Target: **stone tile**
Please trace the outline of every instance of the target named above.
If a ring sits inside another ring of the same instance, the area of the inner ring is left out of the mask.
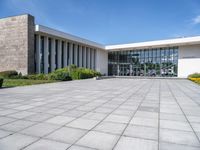
[[[52,133],[46,137],[46,138],[62,142],[69,143],[71,144],[75,142],[79,139],[85,134],[86,134],[87,130],[76,129],[72,128],[64,127]]]
[[[102,132],[105,132],[113,134],[117,134],[121,135],[126,126],[126,124],[117,123],[107,122],[101,122],[99,125],[94,128],[94,130]]]
[[[0,142],[1,150],[18,150],[32,143],[37,140],[37,138],[25,135],[19,134],[15,134],[11,135],[7,137],[0,140]]]
[[[70,145],[71,144],[62,143],[54,141],[43,139],[42,139],[38,141],[25,148],[24,150],[66,150]]]
[[[86,147],[78,146],[74,145],[67,150],[96,150],[91,148]]]
[[[146,140],[137,138],[125,137],[123,136],[119,141],[116,146],[114,150],[157,150],[158,148],[158,142],[150,140]]]
[[[11,131],[15,131],[16,132],[26,128],[35,124],[35,122],[26,121],[22,120],[18,120],[16,121],[11,123],[5,124],[7,125],[0,126],[0,128],[6,130]]]
[[[0,117],[0,125],[2,125],[15,121],[16,119],[5,117]]]
[[[188,131],[192,131],[192,129],[188,123],[186,122],[176,121],[164,120],[160,120],[160,128],[164,128],[178,130]]]
[[[54,124],[63,125],[75,119],[76,118],[64,116],[57,116],[52,118],[51,118],[45,121],[45,122]]]
[[[176,144],[168,143],[161,142],[159,145],[159,150],[199,150],[200,148],[200,147],[195,147],[183,145]]]
[[[53,115],[42,113],[39,113],[32,115],[25,118],[24,119],[26,120],[40,122],[48,119],[53,117]]]
[[[100,113],[88,112],[90,113],[88,113],[81,117],[83,118],[95,120],[103,120],[106,116],[106,114]]]
[[[89,130],[96,126],[96,125],[100,122],[96,120],[92,120],[79,118],[80,119],[75,120],[65,126],[76,128],[84,129]]]
[[[119,115],[114,115],[112,114],[108,116],[105,120],[106,121],[120,123],[128,123],[131,118],[131,117]]]
[[[8,116],[19,119],[21,119],[32,115],[36,113],[25,111],[21,111],[23,112],[20,112],[9,115]]]
[[[157,128],[158,126],[158,120],[157,119],[143,118],[138,117],[134,117],[131,121],[130,124],[137,125],[146,126],[153,127]]]
[[[59,126],[46,123],[39,123],[35,125],[25,129],[19,132],[21,133],[33,136],[42,137],[54,131],[59,128]]]
[[[170,114],[164,113],[160,113],[160,119],[165,120],[178,121],[187,122],[187,121],[184,115]]]
[[[13,132],[8,131],[0,130],[0,138],[6,137],[7,136],[13,133]]]
[[[173,143],[177,144],[181,144],[191,146],[200,146],[200,144],[197,138],[193,132],[180,131],[174,130],[165,129],[161,129],[160,132],[160,141],[165,142]]]
[[[139,138],[154,140],[158,140],[158,129],[156,128],[149,127],[145,126],[141,126],[129,125],[126,129],[124,133],[125,137],[126,136],[132,137]]]
[[[120,136],[105,133],[93,131],[91,131],[89,132],[76,143],[79,145],[84,146],[96,149],[107,150],[109,150],[113,148],[117,141],[119,137]]]

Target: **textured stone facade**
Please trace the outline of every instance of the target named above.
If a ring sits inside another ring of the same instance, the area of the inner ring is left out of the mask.
[[[20,15],[22,16],[17,16],[0,19],[0,71],[13,70],[15,70],[22,73],[23,74],[34,73],[34,21],[34,17],[29,15]]]

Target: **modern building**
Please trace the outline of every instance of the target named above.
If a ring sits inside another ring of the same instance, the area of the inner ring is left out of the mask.
[[[24,15],[9,17],[0,19],[0,71],[11,70],[16,70],[24,74],[45,73],[45,74],[53,71],[56,69],[65,67],[72,64],[82,67],[93,69],[106,75],[125,76],[159,76],[182,77],[186,77],[190,74],[196,72],[200,72],[200,36],[192,37],[186,37],[174,39],[155,41],[136,43],[116,45],[109,45],[107,46],[82,38],[40,25],[35,25],[34,17],[28,14]]]

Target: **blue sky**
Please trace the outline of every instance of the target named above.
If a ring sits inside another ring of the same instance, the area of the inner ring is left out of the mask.
[[[50,27],[94,41],[104,44],[118,44],[162,39],[186,36],[191,36],[200,35],[200,0],[124,0],[0,0],[0,18],[4,17],[26,13],[32,14],[36,18],[36,23]]]

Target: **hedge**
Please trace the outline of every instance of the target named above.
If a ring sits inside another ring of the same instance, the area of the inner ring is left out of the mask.
[[[0,88],[1,88],[3,84],[3,80],[5,79],[1,78],[0,79]]]
[[[0,77],[5,78],[11,78],[15,76],[18,76],[18,72],[14,70],[8,70],[10,71],[6,71],[0,72]]]
[[[90,69],[84,68],[78,68],[77,66],[73,65],[70,66],[65,68],[59,69],[56,70],[48,74],[37,74],[21,76],[23,75],[20,72],[19,74],[15,71],[9,71],[1,72],[0,75],[1,76],[4,78],[17,79],[22,79],[39,80],[54,80],[67,81],[72,80],[85,79],[94,77],[99,76],[101,76],[102,75],[98,72]]]
[[[190,75],[189,74],[188,78],[200,78],[200,73],[195,73]]]

